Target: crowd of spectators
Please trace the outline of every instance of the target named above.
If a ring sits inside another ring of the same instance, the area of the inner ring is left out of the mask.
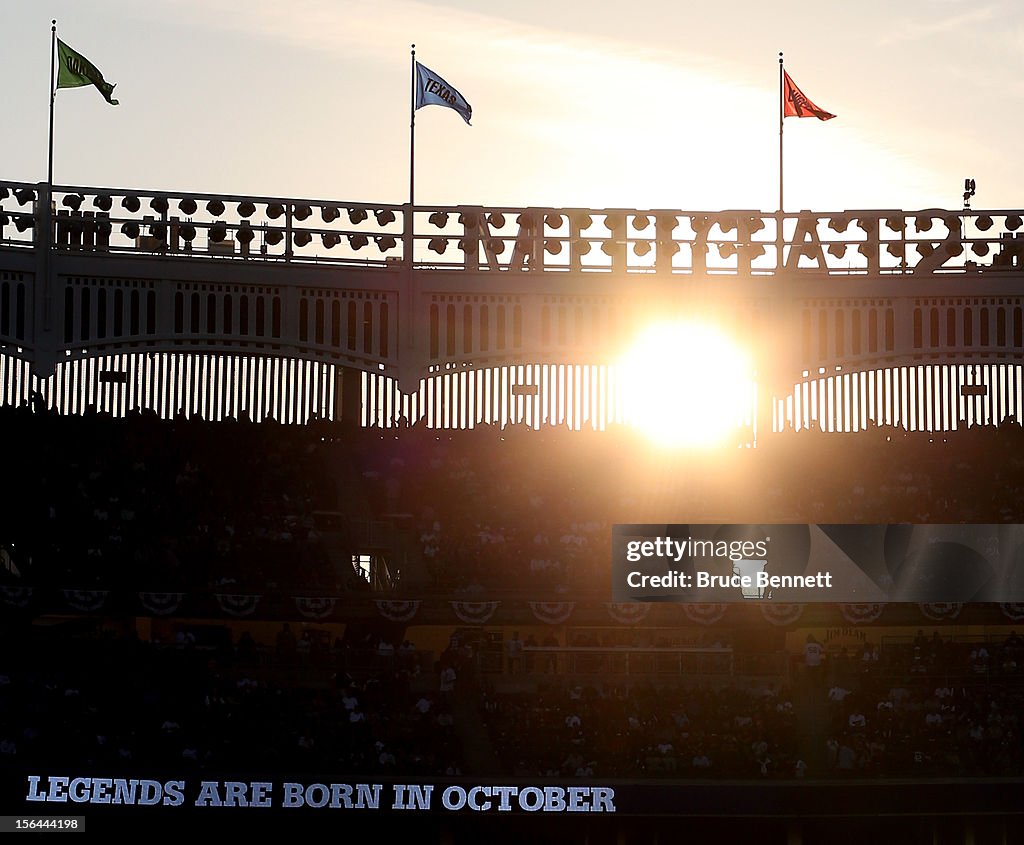
[[[410,535],[406,566],[419,588],[588,592],[604,584],[613,523],[946,522],[1024,522],[1024,431],[1016,424],[936,434],[881,427],[853,434],[783,433],[769,437],[757,448],[695,454],[654,452],[623,428],[604,432],[480,427],[467,431],[437,431],[421,426],[405,429],[357,429],[319,421],[307,426],[155,418],[151,415],[62,417],[3,407],[0,418],[18,448],[9,457],[4,509],[10,515],[1,538],[26,579],[80,588],[113,584],[141,589],[205,589],[235,585],[236,591],[301,588],[335,592],[357,586],[357,573],[328,554],[317,515],[328,513],[343,526],[355,518],[376,519]]]
[[[847,665],[852,671],[837,671],[827,692],[831,728],[826,743],[826,771],[843,776],[1019,776],[1024,770],[1024,748],[1020,713],[1024,712],[1024,641],[1014,631],[1002,642],[987,640],[957,642],[934,631],[929,638],[919,631],[913,642],[865,650],[862,660]]]
[[[361,450],[358,462],[384,512],[408,514],[415,519],[420,550],[434,585],[454,589],[551,589],[581,592],[603,581],[613,523],[737,522],[741,523],[820,522],[866,523],[1019,522],[1024,514],[1024,434],[1018,424],[937,435],[882,428],[853,434],[783,433],[755,449],[728,450],[703,455],[654,453],[626,431],[586,432],[477,429],[453,434],[420,429],[377,433],[373,447]]]
[[[1024,503],[1024,432],[1015,424],[939,435],[880,428],[854,434],[783,433],[758,446],[697,456],[652,452],[628,433],[514,429],[441,432],[423,428],[363,430],[321,422],[306,426],[92,415],[72,418],[0,407],[0,420],[16,448],[7,456],[1,583],[164,590],[348,590],[359,575],[333,560],[317,516],[326,513],[338,524],[358,517],[411,526],[416,548],[407,568],[424,576],[424,589],[448,593],[552,590],[570,598],[605,590],[611,524],[692,522],[1021,522]],[[52,638],[41,629],[18,630],[19,648],[0,656],[0,765],[26,760],[45,765],[339,769],[356,774],[459,775],[468,769],[465,746],[486,736],[490,752],[473,754],[473,774],[560,777],[768,778],[1022,774],[1023,645],[1016,636],[1002,643],[950,644],[942,635],[834,661],[827,685],[805,676],[796,688],[560,678],[548,661],[515,634],[505,673],[524,676],[520,685],[485,685],[468,708],[457,705],[474,666],[456,646],[424,660],[400,637],[330,643],[283,627],[273,648],[243,636],[213,648],[198,646],[185,631],[173,644],[98,638],[56,626]],[[353,649],[373,659],[354,666]]]
[[[358,775],[416,774],[427,776],[459,774],[463,754],[451,705],[456,681],[452,659],[425,665],[416,649],[398,647],[387,654],[366,642],[331,643],[320,655],[284,626],[273,644],[258,644],[245,632],[237,639],[203,644],[185,627],[169,642],[144,642],[127,632],[118,636],[55,630],[21,631],[18,649],[6,649],[0,659],[0,767],[77,771],[105,771],[184,774],[197,770],[311,772],[335,769]]]
[[[234,592],[301,585],[335,588],[337,580],[314,521],[314,511],[334,508],[338,497],[322,442],[306,429],[284,426],[158,419],[155,415],[61,417],[54,414],[31,414],[25,409],[2,408],[0,418],[14,448],[5,457],[8,481],[2,494],[5,517],[0,541],[8,550],[18,575],[27,583],[80,589],[108,587],[167,590],[229,588]]]
[[[1024,774],[1024,670],[1024,641],[1014,633],[1003,641],[956,642],[936,632],[930,639],[864,648],[866,659],[834,660],[825,677],[795,675],[782,684],[723,676],[679,681],[661,677],[553,674],[541,663],[481,676],[470,645],[454,641],[439,654],[420,650],[407,640],[366,633],[330,641],[283,625],[274,642],[256,643],[247,631],[199,643],[186,625],[165,641],[141,641],[126,627],[117,637],[89,625],[21,630],[18,647],[0,657],[0,770],[33,768],[134,772],[247,771],[308,772],[336,770],[355,776],[478,776],[529,779],[827,779],[1018,777]]]
[[[801,776],[807,766],[798,755],[796,714],[788,690],[767,689],[658,687],[644,682],[634,685],[548,684],[528,693],[491,693],[480,705],[505,771],[520,777],[614,777],[743,778]]]

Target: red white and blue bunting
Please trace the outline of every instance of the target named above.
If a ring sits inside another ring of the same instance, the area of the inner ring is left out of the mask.
[[[33,592],[33,587],[10,586],[0,587],[0,599],[5,604],[16,607],[22,608],[27,606],[31,599]]]
[[[74,609],[83,612],[93,612],[99,610],[105,605],[109,591],[105,590],[63,590],[63,595],[68,605]]]
[[[760,605],[763,617],[774,626],[784,626],[796,623],[802,615],[805,605],[801,603],[783,603],[767,602]]]
[[[630,602],[628,603],[606,603],[607,610],[612,619],[622,625],[633,625],[637,624],[647,617],[651,607],[650,603],[642,602]]]
[[[0,607],[22,608],[44,606],[52,613],[68,608],[81,613],[121,612],[134,606],[156,617],[210,613],[209,594],[154,591],[115,592],[95,589],[44,589],[18,584],[0,586]],[[365,597],[310,596],[213,593],[221,612],[232,617],[250,617],[257,613],[274,618],[291,613],[308,620],[357,618],[366,612]],[[525,604],[537,621],[549,625],[563,625],[578,609],[590,620],[596,619],[599,603],[566,601],[438,600],[426,600],[433,621],[447,606],[463,625],[488,625],[503,606],[520,613]],[[876,623],[891,611],[891,624],[911,624],[906,618],[908,603],[833,603],[845,623],[858,626]],[[603,612],[618,625],[631,626],[642,624],[652,616],[651,602],[600,602]],[[807,605],[769,601],[756,603],[765,621],[780,627],[794,624],[800,620]],[[679,603],[688,622],[708,626],[720,622],[729,610],[730,603]],[[424,600],[376,600],[372,601],[381,616],[393,622],[405,623],[417,616]],[[979,611],[961,602],[917,603],[920,613],[932,622],[956,621],[967,609],[974,615]],[[1000,615],[1009,622],[1024,624],[1024,602],[999,602]],[[669,608],[653,608],[656,615]],[[753,604],[738,602],[738,607]]]
[[[303,617],[318,620],[327,618],[333,613],[337,600],[333,598],[307,597],[301,597],[295,596],[294,601],[297,610]]]
[[[540,621],[550,625],[555,625],[564,623],[572,613],[575,607],[575,602],[529,602],[529,605],[535,617]]]
[[[241,594],[221,594],[219,593],[215,595],[219,605],[222,610],[230,615],[238,617],[248,616],[254,613],[261,598],[261,595]]]
[[[152,614],[161,616],[173,614],[177,611],[185,593],[177,592],[170,593],[160,592],[139,592],[138,597],[143,607]]]
[[[1010,620],[1016,622],[1024,620],[1024,603],[1000,603],[1001,612]]]
[[[920,603],[919,607],[924,616],[933,621],[943,621],[956,619],[960,614],[963,607],[963,603]]]
[[[385,600],[375,600],[374,603],[377,607],[379,613],[387,619],[393,622],[406,622],[412,619],[416,614],[421,603],[421,600],[407,600],[403,601]]]
[[[455,614],[462,622],[472,625],[482,625],[487,623],[492,617],[499,605],[500,601],[483,601],[479,602],[459,601],[451,601],[450,604]]]
[[[683,605],[684,612],[690,621],[705,625],[711,625],[716,623],[724,616],[727,605],[723,603],[688,603]]]
[[[887,603],[841,603],[839,606],[844,619],[848,622],[855,625],[871,623],[877,620],[882,615]]]

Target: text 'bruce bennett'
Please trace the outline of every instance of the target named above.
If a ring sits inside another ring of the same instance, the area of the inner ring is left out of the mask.
[[[762,571],[752,575],[742,574],[717,575],[704,571],[698,571],[692,575],[679,571],[671,571],[658,575],[649,575],[633,570],[627,576],[627,583],[630,588],[674,589],[695,587],[699,589],[725,588],[794,589],[830,589],[832,585],[832,574],[828,572],[819,572],[813,575],[774,575]]]

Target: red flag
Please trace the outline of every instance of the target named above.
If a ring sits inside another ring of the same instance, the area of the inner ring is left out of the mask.
[[[784,71],[784,117],[794,116],[799,117],[816,117],[824,122],[837,116],[830,113],[815,105],[794,83],[788,73]]]

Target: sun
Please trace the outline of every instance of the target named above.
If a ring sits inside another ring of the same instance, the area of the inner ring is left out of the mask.
[[[748,418],[753,402],[752,368],[748,356],[738,344],[712,326],[697,322],[673,321],[647,326],[621,360],[619,366],[623,386],[625,422],[643,433],[659,446],[673,448],[703,448],[719,445]]]

